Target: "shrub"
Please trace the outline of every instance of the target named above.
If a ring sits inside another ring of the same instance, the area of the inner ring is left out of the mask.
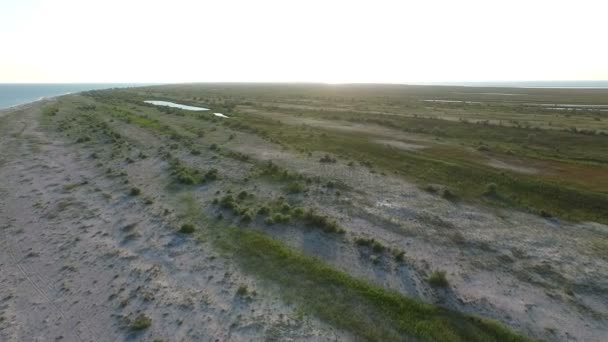
[[[239,200],[243,200],[247,198],[248,194],[247,191],[242,191],[237,195],[239,196],[237,196]]]
[[[367,160],[363,161],[361,161],[360,164],[369,168],[373,168],[373,163],[371,161]]]
[[[429,184],[424,187],[424,190],[430,193],[434,194],[439,192],[439,190],[436,186]]]
[[[214,168],[212,169],[211,169],[205,173],[204,178],[207,180],[214,180],[218,179],[218,170]]]
[[[404,257],[405,253],[404,251],[395,251],[394,255],[395,261],[400,262],[404,261]]]
[[[176,174],[177,181],[179,182],[179,183],[191,185],[192,184],[198,183],[197,179],[196,178],[193,174],[186,172],[180,172]]]
[[[334,158],[333,158],[327,154],[326,155],[322,157],[319,161],[319,162],[324,163],[336,163],[336,159]]]
[[[305,186],[301,183],[297,181],[292,181],[285,186],[285,191],[289,193],[300,193],[305,191]]]
[[[251,212],[251,211],[247,209],[243,214],[242,212],[241,221],[245,223],[250,222],[253,220],[254,216]]]
[[[192,224],[186,223],[188,224],[183,224],[178,232],[186,234],[190,234],[194,233],[195,229],[195,226]]]
[[[488,196],[496,196],[497,194],[497,185],[494,183],[488,183],[485,188],[485,190],[484,194]]]
[[[444,198],[448,200],[453,200],[457,199],[456,193],[455,195],[451,190],[446,188],[447,189],[443,189],[442,196]]]
[[[299,218],[305,217],[304,216],[305,212],[303,208],[299,207],[298,207],[294,209],[292,213],[294,217]]]
[[[176,178],[176,180],[180,183],[189,185],[202,183],[206,177],[202,176],[200,171],[196,169],[188,167],[184,165],[177,159],[170,160],[170,164],[172,173]]]
[[[286,214],[290,213],[291,209],[291,206],[287,203],[285,203],[280,206],[280,211],[285,214]]]
[[[310,208],[304,215],[304,219],[309,225],[313,225],[321,227],[325,232],[343,232],[335,221],[326,216],[317,214]]]
[[[54,107],[46,107],[45,109],[44,107],[43,114],[46,115],[51,116],[55,116],[59,110],[58,108]]]
[[[146,329],[151,326],[151,319],[144,314],[142,313],[137,317],[133,320],[129,326],[130,329],[134,331],[138,331]]]
[[[128,193],[132,196],[136,196],[140,195],[141,191],[139,188],[135,187],[134,187],[130,189],[130,193]]]
[[[383,249],[385,248],[381,243],[377,241],[373,241],[372,246],[372,250],[377,253],[380,253],[385,250]]]
[[[241,284],[238,289],[237,288],[236,294],[240,296],[245,296],[249,293],[247,285],[243,284]]]
[[[225,208],[231,209],[235,209],[237,205],[236,204],[234,199],[232,195],[225,195],[220,201],[220,205]]]
[[[270,209],[266,206],[263,206],[258,209],[257,213],[261,215],[268,215],[270,213]]]
[[[355,244],[359,246],[371,246],[374,241],[374,239],[362,238],[356,238],[355,240]]]
[[[288,223],[290,220],[291,222],[291,216],[289,215],[278,213],[274,213],[271,217],[272,221],[275,223]]]
[[[448,286],[448,282],[446,276],[446,272],[444,271],[434,271],[428,279],[428,281],[431,286],[438,287],[446,287]]]

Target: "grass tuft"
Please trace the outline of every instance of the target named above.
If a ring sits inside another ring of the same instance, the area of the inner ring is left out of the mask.
[[[191,234],[195,232],[195,226],[192,224],[186,223],[188,224],[183,224],[180,228],[179,232],[185,234]]]
[[[140,331],[146,329],[150,327],[152,322],[150,318],[144,314],[143,313],[138,316],[131,322],[129,326],[130,330],[135,331]]]
[[[446,287],[449,285],[448,281],[446,277],[446,272],[444,271],[434,271],[428,279],[429,284],[435,287]]]

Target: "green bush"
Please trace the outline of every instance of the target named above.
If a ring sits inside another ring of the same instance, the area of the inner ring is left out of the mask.
[[[143,330],[146,329],[151,326],[151,319],[144,314],[142,313],[131,322],[129,326],[130,330],[137,331]]]
[[[383,252],[385,247],[380,243],[377,241],[373,241],[372,246],[372,250],[377,253]]]
[[[251,213],[251,211],[247,209],[244,213],[242,213],[241,217],[241,221],[245,223],[251,222],[252,221],[254,217],[253,213]]]
[[[292,213],[294,217],[299,218],[303,218],[305,214],[304,208],[298,207],[294,209],[293,209]]]
[[[225,196],[220,200],[220,205],[224,208],[235,210],[238,206],[235,201],[232,195],[229,194]]]
[[[209,181],[216,180],[218,179],[218,170],[214,168],[211,169],[205,173],[205,179]]]
[[[442,196],[444,198],[451,201],[456,200],[457,198],[456,194],[451,191],[452,190],[445,188],[447,189],[443,189]]]
[[[438,287],[446,287],[449,285],[448,281],[446,277],[446,272],[444,271],[440,271],[436,270],[438,271],[434,271],[428,279],[428,281],[431,286]]]
[[[485,190],[484,194],[488,196],[496,196],[497,194],[497,185],[494,183],[488,183],[485,188]]]
[[[278,213],[274,213],[271,217],[273,222],[276,223],[287,223],[291,221],[291,216],[286,214]]]
[[[280,207],[281,214],[282,213],[286,214],[290,213],[291,209],[291,206],[287,203],[283,203]]]
[[[288,193],[300,193],[305,191],[305,187],[301,182],[297,181],[292,181],[285,186],[284,190]]]
[[[140,195],[141,191],[139,188],[135,187],[134,187],[130,189],[130,193],[128,193],[132,196],[136,196]]]
[[[340,233],[344,231],[339,228],[338,224],[333,220],[326,216],[317,214],[310,208],[304,215],[304,219],[307,224],[317,226],[321,228],[326,232],[335,233]]]
[[[194,233],[195,229],[195,226],[192,224],[187,223],[182,225],[179,231],[181,233],[187,234],[191,234]]]
[[[241,284],[238,289],[237,288],[236,294],[240,296],[246,296],[249,292],[247,285],[243,284]]]
[[[430,193],[435,194],[439,192],[439,190],[436,186],[429,184],[424,187],[424,190]]]

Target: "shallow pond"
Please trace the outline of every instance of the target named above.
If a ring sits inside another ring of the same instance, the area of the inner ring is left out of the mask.
[[[196,111],[206,111],[210,110],[208,108],[191,106],[179,104],[171,102],[166,101],[148,100],[143,102],[159,106],[164,106],[183,109],[185,110]]]

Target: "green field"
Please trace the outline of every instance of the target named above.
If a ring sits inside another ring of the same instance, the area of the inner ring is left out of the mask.
[[[141,105],[141,101],[151,98],[207,107],[235,118],[220,122],[229,128],[254,133],[301,153],[317,151],[332,153],[342,162],[353,161],[367,166],[374,172],[397,174],[430,190],[447,188],[457,199],[489,205],[505,206],[570,220],[608,222],[608,127],[608,111],[577,106],[567,110],[554,110],[538,107],[542,104],[608,105],[606,90],[566,90],[395,86],[249,85],[213,84],[209,85],[182,85],[98,93],[91,93],[96,98],[111,97],[112,101]],[[152,128],[160,123],[133,117],[134,122]],[[445,103],[427,102],[428,98],[464,102]],[[496,190],[489,194],[486,188],[495,186]],[[181,113],[195,117],[201,114]],[[190,131],[196,126],[187,125]],[[158,120],[168,120],[159,115]]]
[[[544,256],[529,257],[516,240],[505,248],[502,241],[479,240],[476,232],[420,208],[414,219],[425,226],[416,232],[407,221],[394,222],[391,210],[364,224],[366,231],[353,230],[351,218],[359,218],[375,194],[374,184],[397,180],[443,204],[437,207],[460,211],[461,205],[500,215],[501,221],[512,213],[546,223],[564,221],[569,229],[582,220],[608,224],[608,112],[596,107],[544,108],[541,104],[608,105],[607,91],[593,90],[492,89],[482,88],[369,85],[287,85],[197,84],[93,91],[61,98],[43,111],[41,124],[87,151],[108,178],[124,183],[129,197],[142,199],[148,204],[158,201],[179,210],[177,234],[209,243],[226,258],[280,294],[283,301],[296,304],[301,311],[364,340],[383,341],[410,338],[426,340],[498,341],[527,339],[495,321],[415,299],[349,273],[348,266],[331,264],[291,240],[290,230],[301,231],[315,239],[314,245],[333,244],[369,263],[374,272],[386,272],[382,267],[398,269],[407,263],[414,268],[422,287],[438,293],[451,286],[451,274],[407,256],[409,245],[389,234],[397,233],[400,240],[413,236],[423,242],[467,253],[483,253],[484,257],[470,263],[490,273],[507,263],[513,279],[550,291],[590,290],[606,293],[601,282],[582,284],[557,272],[559,265],[544,262]],[[581,232],[573,248],[603,261],[605,257],[603,234],[599,231],[594,233]],[[144,100],[163,100],[211,109],[199,112],[149,105]],[[514,236],[529,233],[532,240],[546,237],[530,227],[512,227]],[[152,170],[128,168],[144,164],[156,171],[160,180],[147,174]],[[140,178],[153,180],[159,184],[137,183]],[[226,114],[229,118],[214,117],[213,112]],[[426,100],[444,100],[465,102],[431,102]],[[516,258],[524,261],[516,269]]]

